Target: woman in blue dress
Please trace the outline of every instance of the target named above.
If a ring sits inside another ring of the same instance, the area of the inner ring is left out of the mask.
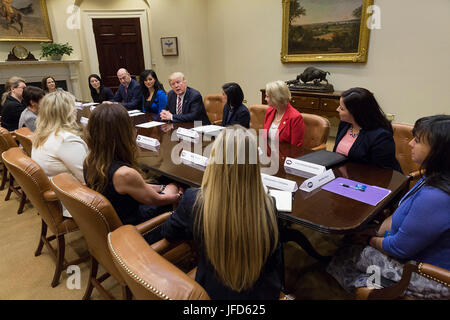
[[[166,93],[163,86],[159,81],[156,74],[153,70],[144,70],[141,74],[139,79],[142,92],[142,104],[141,106],[142,112],[159,114],[163,110],[167,103],[167,98]]]

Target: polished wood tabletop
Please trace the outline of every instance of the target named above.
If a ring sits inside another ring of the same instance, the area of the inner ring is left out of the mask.
[[[388,189],[392,192],[375,207],[319,188],[311,192],[299,190],[293,193],[292,213],[280,213],[280,218],[325,233],[348,233],[362,228],[368,223],[383,209],[405,192],[408,180],[402,173],[389,169],[384,169],[360,163],[347,162],[333,168],[334,176],[347,178],[368,185],[373,185]],[[152,151],[141,148],[139,162],[149,167],[155,172],[192,187],[200,187],[204,171],[196,167],[180,163],[174,163],[170,154],[179,155],[182,149],[209,157],[208,148],[210,141],[202,141],[195,143],[178,139],[175,132],[178,127],[192,128],[194,123],[186,123],[172,124],[168,123],[161,126],[150,128],[136,128],[138,134],[158,139],[160,146],[159,151]],[[306,178],[286,173],[283,165],[286,157],[298,157],[312,151],[285,143],[280,143],[278,156],[279,166],[275,176],[296,181],[299,187]],[[138,124],[159,119],[158,115],[146,114],[132,117],[134,123]],[[81,113],[88,117],[89,111]]]

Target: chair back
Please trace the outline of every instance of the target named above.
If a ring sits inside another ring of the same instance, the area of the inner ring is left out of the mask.
[[[248,107],[250,114],[250,128],[257,130],[262,129],[264,128],[264,124],[265,114],[268,107],[268,105],[265,105],[259,104],[257,105],[253,105]]]
[[[413,137],[412,132],[413,126],[408,124],[392,123],[394,133],[393,135],[395,143],[396,153],[396,157],[400,164],[402,170],[405,175],[407,175],[420,169],[420,165],[416,163],[412,160],[411,153],[411,149],[408,144]]]
[[[208,300],[210,299],[204,288],[175,266],[151,248],[134,226],[128,225],[124,225],[109,234],[108,239],[109,249],[115,264],[119,270],[128,286],[136,299],[143,300]]]
[[[27,155],[31,157],[32,143],[33,132],[27,127],[23,127],[14,131],[15,133],[16,138],[19,142],[23,148]]]
[[[122,223],[110,202],[101,194],[83,185],[71,175],[67,173],[61,173],[51,178],[51,184],[54,191],[63,204],[68,210],[79,227],[87,243],[90,254],[115,278],[120,282],[124,283],[122,277],[114,265],[110,254],[108,250],[107,239],[107,234],[122,225]]]
[[[62,208],[60,203],[54,196],[48,177],[39,165],[24,153],[23,148],[15,147],[3,152],[2,157],[3,161],[9,171],[24,191],[32,203],[39,213],[41,217],[53,233],[57,235],[65,233],[63,221]],[[48,201],[49,198],[53,200]]]
[[[330,128],[330,124],[329,120],[321,116],[313,114],[305,113],[301,113],[304,120],[305,126],[305,130],[303,142],[303,146],[304,148],[317,150],[326,149],[326,145],[329,134]]]
[[[204,102],[205,108],[209,119],[212,124],[216,123],[217,121],[222,120],[223,113],[223,109],[224,105],[222,101],[222,95],[220,94],[210,94],[206,96],[205,95]]]
[[[18,147],[17,143],[16,142],[9,131],[6,129],[2,127],[0,127],[0,153],[8,150],[9,149],[14,147]]]

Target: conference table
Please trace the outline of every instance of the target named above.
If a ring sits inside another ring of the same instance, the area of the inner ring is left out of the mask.
[[[392,190],[389,194],[375,206],[345,197],[319,188],[311,192],[303,191],[299,189],[293,194],[292,212],[287,213],[279,212],[278,216],[284,228],[280,233],[284,241],[295,241],[312,256],[326,262],[330,257],[323,257],[313,248],[307,238],[297,229],[289,228],[294,223],[323,233],[334,234],[347,234],[362,230],[370,226],[372,221],[381,211],[397,201],[407,191],[409,179],[395,170],[379,168],[371,165],[346,161],[345,163],[332,168],[336,178],[341,177],[357,181],[366,185],[372,185]],[[176,130],[180,127],[189,129],[194,127],[193,123],[167,123],[163,125],[150,128],[137,128],[137,134],[157,139],[161,144],[157,151],[144,149],[140,149],[139,163],[155,173],[191,187],[200,187],[204,171],[198,167],[182,163],[176,160],[182,149],[209,157],[208,148],[213,141],[208,136],[195,142],[180,139],[176,134]],[[285,157],[295,158],[313,151],[285,143],[280,143],[279,147],[278,158],[279,163],[278,170],[274,176],[295,181],[299,187],[306,178],[287,173],[284,168]],[[135,125],[152,121],[159,121],[159,116],[152,114],[144,114],[131,117]],[[91,110],[83,110],[80,114],[88,117]]]

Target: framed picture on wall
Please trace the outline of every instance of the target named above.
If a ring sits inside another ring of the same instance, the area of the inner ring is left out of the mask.
[[[178,56],[178,48],[177,37],[162,37],[161,39],[162,55],[165,56]]]
[[[282,39],[281,62],[317,62],[324,61],[347,62],[367,62],[369,36],[370,32],[367,21],[370,17],[368,11],[372,11],[373,0],[286,0],[282,0],[283,11],[282,24]]]
[[[45,0],[0,0],[0,41],[28,41],[49,42],[53,41],[46,4]]]

